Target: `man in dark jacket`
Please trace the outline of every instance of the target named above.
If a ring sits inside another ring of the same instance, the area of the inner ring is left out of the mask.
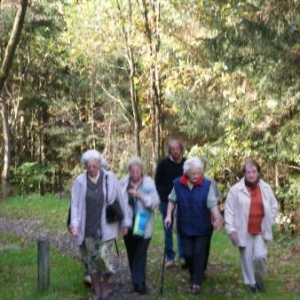
[[[173,180],[181,176],[183,172],[183,166],[185,159],[183,156],[183,147],[179,140],[170,140],[168,146],[168,156],[160,161],[157,166],[155,177],[155,182],[158,193],[161,201],[160,206],[160,210],[162,215],[163,222],[167,214],[168,197],[172,190],[173,186]],[[168,268],[175,266],[175,253],[173,249],[173,237],[172,233],[173,227],[173,220],[172,223],[168,228],[164,228],[165,239],[166,257],[167,261],[165,266]],[[181,267],[185,267],[185,262],[182,254],[180,238],[177,234],[178,255],[180,260]]]

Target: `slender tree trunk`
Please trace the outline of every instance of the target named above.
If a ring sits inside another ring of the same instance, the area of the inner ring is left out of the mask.
[[[147,36],[149,48],[149,54],[151,58],[151,64],[149,68],[149,85],[150,93],[149,91],[150,101],[152,126],[151,130],[152,136],[152,151],[153,173],[156,167],[156,163],[161,156],[162,152],[162,139],[161,135],[162,131],[162,95],[161,91],[160,68],[159,62],[160,40],[160,5],[159,0],[151,0],[149,5],[146,0],[142,0],[143,11],[142,16],[144,23],[146,36]],[[152,14],[149,13],[149,6],[152,10]]]
[[[141,156],[141,152],[140,133],[140,129],[141,127],[140,122],[140,117],[138,105],[134,79],[135,75],[135,68],[133,60],[131,56],[130,63],[130,91],[132,108],[133,112],[134,122],[134,132],[135,148],[137,156]]]
[[[11,160],[11,152],[10,133],[8,120],[8,116],[7,103],[4,101],[2,101],[1,106],[1,112],[2,120],[3,132],[4,154],[4,160],[2,172],[2,194],[4,199],[10,196],[12,191],[10,184],[9,177],[9,171]]]
[[[0,96],[2,91],[4,84],[8,76],[10,71],[17,46],[19,42],[25,18],[26,11],[28,3],[28,0],[21,0],[15,19],[10,38],[7,45],[5,52],[3,61],[1,65],[0,74]],[[11,189],[9,181],[9,171],[11,160],[11,151],[10,136],[8,120],[8,115],[7,104],[2,97],[1,102],[1,110],[3,127],[4,147],[4,161],[2,173],[2,189],[3,198],[7,198],[11,193]]]
[[[128,0],[129,14],[129,30],[126,30],[125,25],[125,19],[123,15],[119,0],[116,0],[117,5],[118,9],[119,17],[121,21],[123,36],[125,44],[126,58],[128,62],[130,74],[129,77],[130,90],[130,94],[132,109],[134,124],[134,132],[135,150],[137,156],[141,156],[141,144],[140,140],[141,122],[138,99],[136,89],[136,85],[134,80],[136,75],[136,69],[134,57],[131,43],[132,11],[132,5],[131,0]]]

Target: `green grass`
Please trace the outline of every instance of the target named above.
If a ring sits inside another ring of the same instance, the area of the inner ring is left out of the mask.
[[[237,249],[232,246],[223,230],[214,234],[211,249],[210,261],[207,273],[208,279],[202,286],[202,293],[200,297],[191,296],[187,288],[188,277],[186,271],[176,267],[171,270],[166,270],[163,297],[158,294],[159,290],[163,248],[162,244],[163,236],[161,215],[157,212],[155,216],[155,232],[150,245],[148,259],[147,280],[151,295],[146,299],[223,299],[300,299],[300,286],[299,257],[293,254],[291,250],[293,243],[300,242],[276,234],[275,242],[268,245],[268,259],[269,274],[265,281],[266,287],[266,292],[253,295],[248,294],[244,285],[242,279]],[[50,289],[44,293],[40,293],[37,288],[37,251],[35,243],[29,243],[18,237],[7,234],[0,234],[0,300],[63,299],[86,299],[89,293],[81,284],[83,272],[81,264],[77,261],[51,248],[51,282]],[[69,203],[68,199],[58,200],[49,195],[42,197],[34,195],[26,198],[16,197],[0,204],[0,217],[10,219],[26,220],[26,219],[43,221],[42,228],[54,230],[66,230],[66,219]],[[125,250],[120,238],[119,243],[121,251]]]
[[[4,218],[18,220],[31,220],[42,221],[42,225],[41,225],[43,229],[61,230],[66,228],[66,223],[70,199],[66,198],[60,199],[50,194],[43,197],[33,194],[25,198],[21,196],[14,197],[0,203],[0,218]]]
[[[63,254],[59,253],[53,249],[50,250],[50,289],[46,292],[40,292],[37,287],[37,245],[34,243],[26,243],[20,238],[6,234],[0,234],[0,300],[33,300],[38,299],[49,300],[55,299],[59,300],[78,299],[78,296],[87,296],[87,292],[81,283],[82,277],[82,267],[80,263]]]
[[[223,229],[219,232],[214,233],[212,241],[209,264],[207,272],[208,280],[202,284],[202,288],[201,299],[251,299],[288,299],[295,300],[300,298],[300,286],[299,257],[293,256],[291,252],[291,245],[297,241],[292,241],[287,238],[281,243],[282,237],[277,236],[274,242],[268,245],[268,267],[269,273],[265,280],[266,292],[253,295],[249,294],[242,280],[239,258],[237,248],[233,247]],[[195,296],[190,296],[187,287],[188,278],[187,272],[177,267],[175,269],[166,271],[164,294],[164,299],[195,299]],[[161,244],[162,236],[161,223],[161,218],[157,214],[156,229],[152,242],[152,246]],[[158,250],[150,248],[151,258]]]

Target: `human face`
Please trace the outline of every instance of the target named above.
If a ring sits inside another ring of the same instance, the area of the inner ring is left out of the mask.
[[[87,169],[88,175],[92,178],[98,177],[96,176],[98,175],[100,168],[100,162],[97,160],[92,159],[87,162]]]
[[[176,142],[175,144],[175,142],[170,145],[170,154],[171,156],[175,161],[180,159],[182,155],[182,153],[181,149],[180,144]]]
[[[186,174],[187,176],[189,181],[193,184],[195,184],[199,179],[199,178],[203,176],[203,172],[197,168],[191,168]]]
[[[142,170],[140,166],[138,165],[131,165],[129,171],[129,175],[131,180],[135,183],[140,181],[142,177]]]
[[[247,164],[245,167],[245,173],[244,175],[247,181],[251,183],[256,183],[259,178],[259,173],[256,167],[257,166],[255,166],[251,164]]]

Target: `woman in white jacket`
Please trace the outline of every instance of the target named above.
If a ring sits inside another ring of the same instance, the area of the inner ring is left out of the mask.
[[[159,197],[157,193],[154,181],[152,178],[143,174],[143,165],[140,158],[134,158],[127,163],[129,175],[121,181],[121,189],[123,197],[128,205],[129,214],[132,219],[133,226],[129,229],[128,233],[124,238],[131,274],[131,279],[134,289],[134,293],[145,294],[146,290],[146,271],[147,251],[153,232],[154,210],[159,204]],[[138,210],[141,210],[147,215],[144,230],[138,230],[138,222],[140,220]]]
[[[91,277],[94,294],[93,300],[106,299],[108,296],[108,281],[110,277],[116,271],[112,262],[112,255],[114,248],[114,240],[118,235],[120,229],[123,234],[127,234],[128,227],[131,227],[131,220],[128,214],[127,206],[122,197],[118,180],[113,173],[101,168],[101,157],[99,152],[95,150],[89,150],[82,154],[81,162],[87,170],[76,178],[73,183],[71,195],[71,215],[70,230],[78,245],[84,262],[86,263],[88,272]],[[119,202],[124,216],[121,222],[108,223],[106,217],[106,206],[116,200],[117,198]],[[102,279],[102,288],[99,280]]]
[[[271,188],[266,182],[259,178],[260,174],[260,166],[253,160],[247,160],[243,168],[244,177],[230,189],[226,200],[225,215],[225,229],[233,244],[239,248],[244,283],[249,286],[249,292],[256,292],[256,290],[262,291],[264,288],[262,278],[266,273],[266,264],[267,250],[265,242],[272,240],[272,227],[275,223],[278,206],[277,201]]]

